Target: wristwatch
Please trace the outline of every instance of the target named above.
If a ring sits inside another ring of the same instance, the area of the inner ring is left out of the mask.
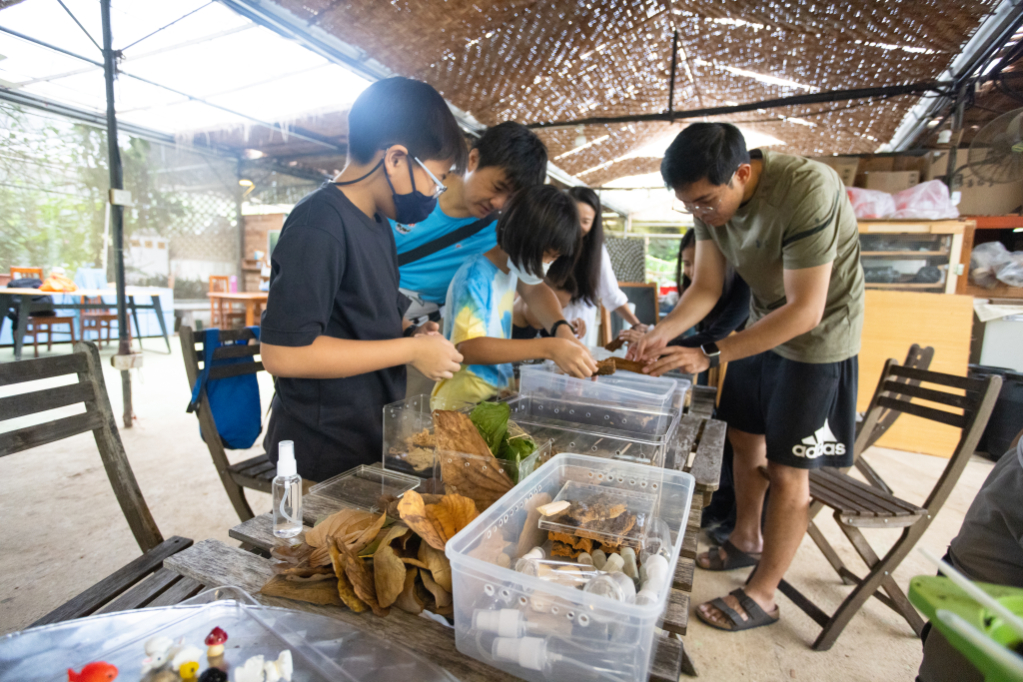
[[[701,350],[708,359],[710,368],[718,367],[720,363],[720,351],[715,342],[709,342],[700,346]]]

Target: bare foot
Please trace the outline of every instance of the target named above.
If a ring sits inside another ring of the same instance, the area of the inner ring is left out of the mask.
[[[704,570],[730,570],[729,566],[737,562],[739,563],[732,568],[739,568],[751,565],[741,554],[735,554],[736,549],[754,559],[759,560],[762,552],[746,552],[732,544],[732,547],[721,546],[715,549],[702,553],[697,556],[697,565]]]
[[[719,627],[728,630],[737,629],[731,618],[716,607],[710,601],[698,606],[697,609],[702,618]],[[772,601],[763,601],[747,594],[772,620],[777,620],[780,613],[778,606]],[[749,616],[739,603],[738,599],[733,594],[728,594],[721,599],[739,615],[743,624],[749,620]]]

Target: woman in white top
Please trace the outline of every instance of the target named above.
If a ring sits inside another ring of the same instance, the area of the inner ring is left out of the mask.
[[[556,293],[562,305],[565,317],[575,328],[577,337],[589,346],[597,346],[598,305],[602,303],[606,308],[615,312],[635,328],[645,332],[647,327],[641,323],[629,307],[627,297],[618,286],[609,255],[604,243],[600,202],[596,192],[586,187],[572,187],[565,192],[577,202],[583,243],[576,260],[560,259],[553,264],[547,276],[547,283]],[[513,321],[513,338],[531,338],[543,333],[541,324],[533,317],[524,301],[520,299],[515,302]]]

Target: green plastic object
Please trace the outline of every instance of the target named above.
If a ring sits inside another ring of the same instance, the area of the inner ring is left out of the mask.
[[[948,578],[939,576],[917,576],[910,581],[909,599],[933,624],[984,676],[986,682],[1023,682],[1023,638],[1000,618],[970,596]],[[978,582],[974,584],[1015,614],[1023,618],[1023,589]],[[952,624],[957,617],[980,632],[971,640]]]

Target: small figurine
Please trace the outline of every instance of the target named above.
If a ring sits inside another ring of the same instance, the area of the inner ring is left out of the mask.
[[[224,645],[228,639],[227,633],[221,627],[215,627],[203,641],[208,646],[207,655],[210,658],[220,657],[224,651]]]
[[[198,682],[228,682],[228,674],[217,668],[211,667],[201,674]]]
[[[291,682],[293,670],[293,662],[290,650],[283,650],[276,661],[266,662],[264,666],[266,682],[279,682],[282,680],[285,682]]]
[[[199,666],[199,661],[202,655],[201,650],[193,646],[184,646],[175,654],[171,660],[171,669],[177,672],[182,678],[186,680],[194,678],[198,674]]]
[[[68,676],[69,682],[110,682],[114,680],[118,677],[118,669],[113,665],[103,662],[93,662],[84,666],[81,671],[76,673],[73,669],[68,668]]]
[[[159,636],[148,639],[144,646],[147,656],[143,659],[141,673],[143,676],[152,671],[158,670],[165,666],[176,651],[174,643],[170,638]]]
[[[624,560],[620,554],[616,553],[612,553],[607,558],[602,570],[608,573],[622,572],[624,565]]]
[[[247,659],[243,665],[235,669],[235,673],[234,682],[264,682],[264,656],[258,655]]]
[[[606,553],[602,550],[598,549],[591,554],[592,564],[596,569],[601,570],[604,568],[607,558]]]
[[[639,579],[639,573],[637,567],[637,563],[635,551],[632,547],[624,547],[622,550],[620,555],[623,560],[623,572],[631,578],[635,579]]]

